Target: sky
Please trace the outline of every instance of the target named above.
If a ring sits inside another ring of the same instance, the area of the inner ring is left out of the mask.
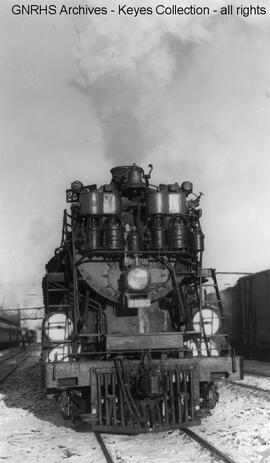
[[[270,8],[265,16],[257,15],[248,16],[211,14],[207,16],[166,16],[150,15],[134,17],[111,14],[105,16],[73,15],[14,15],[11,11],[13,0],[0,0],[0,154],[1,158],[0,211],[0,302],[6,306],[42,304],[40,287],[45,265],[61,241],[62,212],[65,207],[65,191],[73,180],[80,180],[84,183],[104,184],[110,181],[110,169],[116,165],[124,165],[135,162],[147,170],[148,163],[153,163],[152,182],[156,184],[193,181],[195,192],[204,192],[201,204],[203,212],[202,224],[206,240],[204,267],[214,267],[220,272],[255,272],[270,268],[269,230],[270,226],[270,158],[269,154],[270,138],[269,122],[270,110]],[[87,5],[86,1],[59,2],[55,0],[53,4],[70,6]],[[208,5],[219,10],[227,2],[216,0],[209,0]],[[110,7],[119,3],[98,0],[95,5]],[[232,283],[230,276],[223,276],[222,286]],[[148,0],[146,5],[154,8],[158,1]],[[51,4],[43,0],[37,3],[44,6]],[[17,1],[20,6],[32,3]],[[203,2],[194,1],[193,5],[203,5]],[[145,5],[134,0],[133,5]],[[185,5],[183,0],[175,3]],[[163,4],[173,4],[166,0]]]

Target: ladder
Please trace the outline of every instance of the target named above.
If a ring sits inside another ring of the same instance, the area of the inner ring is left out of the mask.
[[[229,344],[228,335],[226,331],[225,320],[221,297],[217,281],[216,272],[212,267],[208,269],[202,269],[202,311],[208,308],[211,312],[210,317],[212,317],[211,321],[207,322],[213,327],[215,321],[214,318],[218,316],[219,323],[219,327],[216,334],[214,329],[213,332],[206,335],[209,340],[209,343],[212,339],[214,343],[223,340],[225,343],[227,348],[229,348]]]

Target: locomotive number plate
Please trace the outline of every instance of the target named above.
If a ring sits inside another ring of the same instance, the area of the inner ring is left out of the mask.
[[[152,302],[148,299],[144,298],[137,298],[135,299],[129,299],[128,302],[128,308],[135,308],[146,307],[150,307],[151,303]]]

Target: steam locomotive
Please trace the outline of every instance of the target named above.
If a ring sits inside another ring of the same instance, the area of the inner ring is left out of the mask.
[[[150,184],[152,164],[147,174],[140,166],[134,165],[111,168],[111,182],[98,187],[94,183],[86,186],[76,180],[66,192],[66,201],[72,205],[64,213],[61,245],[47,264],[43,285],[45,312],[42,330],[42,361],[43,383],[48,393],[58,393],[60,408],[67,417],[89,423],[94,430],[118,433],[138,433],[186,427],[199,423],[202,416],[215,406],[218,396],[216,382],[228,377],[238,379],[242,377],[241,357],[235,357],[224,330],[222,308],[214,269],[202,269],[202,257],[204,249],[204,237],[200,223],[201,211],[199,205],[202,194],[194,195],[192,182],[154,185]]]
[[[25,340],[28,344],[32,344],[37,342],[37,331],[36,331],[32,329],[27,329],[24,334],[25,338]]]

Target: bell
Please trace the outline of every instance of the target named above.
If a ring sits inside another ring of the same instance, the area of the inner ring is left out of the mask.
[[[143,176],[144,172],[142,168],[139,167],[135,164],[133,164],[130,169],[128,173],[128,179],[126,188],[131,189],[142,189],[146,188],[145,182],[144,184],[143,182]]]

